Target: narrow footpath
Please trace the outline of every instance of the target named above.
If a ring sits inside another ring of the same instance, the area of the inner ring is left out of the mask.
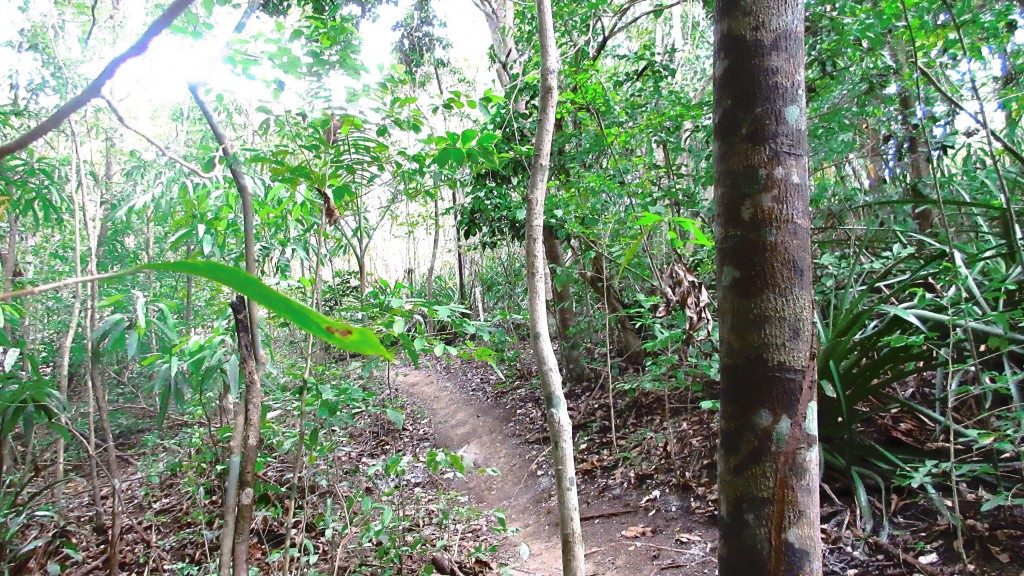
[[[562,574],[553,476],[547,461],[546,445],[526,444],[523,431],[514,429],[512,410],[480,399],[429,369],[405,369],[398,370],[395,384],[402,395],[427,414],[427,422],[435,432],[439,446],[462,454],[468,468],[497,468],[500,476],[472,473],[452,486],[471,497],[480,509],[504,508],[509,525],[519,530],[503,547],[502,558],[516,566],[510,572],[523,576],[554,576]],[[592,495],[585,478],[580,480],[581,509],[588,575],[631,576],[664,575],[691,576],[716,574],[713,527],[681,510],[678,500],[655,494]]]

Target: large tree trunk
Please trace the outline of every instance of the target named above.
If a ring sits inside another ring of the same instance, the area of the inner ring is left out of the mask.
[[[723,576],[816,576],[822,573],[819,526],[818,457],[815,362],[813,358],[811,228],[808,192],[807,118],[804,91],[803,3],[799,0],[720,0],[716,3],[714,59],[715,63],[714,148],[721,360],[721,415],[719,457],[719,573]]]
[[[580,522],[573,450],[572,426],[562,389],[561,377],[549,334],[545,294],[545,261],[543,239],[544,208],[557,100],[558,51],[555,41],[550,0],[536,0],[542,62],[539,113],[529,188],[527,193],[526,248],[529,319],[532,346],[537,362],[545,404],[549,433],[552,444],[552,464],[555,472],[564,576],[584,576],[584,551]]]

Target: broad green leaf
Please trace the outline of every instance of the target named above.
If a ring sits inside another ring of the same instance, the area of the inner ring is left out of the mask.
[[[392,329],[395,334],[400,334],[404,332],[406,327],[406,322],[404,318],[400,316],[395,316],[394,323]]]
[[[500,136],[494,133],[486,132],[480,135],[477,141],[478,146],[489,146],[493,144],[500,139]]]
[[[382,346],[372,331],[333,319],[272,289],[257,278],[238,268],[214,262],[196,261],[174,261],[145,264],[134,270],[159,270],[203,277],[235,290],[317,338],[351,352],[370,355],[378,355],[390,360],[393,355]]]
[[[656,214],[648,212],[645,212],[638,217],[637,221],[637,225],[643,227],[652,224],[656,222],[661,222],[664,218],[660,214]]]
[[[11,372],[22,351],[18,348],[10,348],[6,353],[3,358],[3,367],[5,373]]]
[[[119,329],[123,330],[126,320],[123,314],[117,313],[108,317],[96,327],[92,335],[93,344],[99,344],[116,332],[114,328],[119,325]]]
[[[389,419],[395,424],[397,428],[402,429],[404,425],[404,413],[398,410],[392,409],[386,409],[386,413]]]
[[[227,364],[227,376],[230,393],[233,397],[238,397],[239,369],[239,359],[237,355],[232,355]]]

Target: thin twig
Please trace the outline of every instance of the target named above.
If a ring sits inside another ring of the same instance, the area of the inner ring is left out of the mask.
[[[949,104],[953,106],[973,120],[976,124],[982,128],[998,143],[1022,166],[1024,166],[1024,154],[1016,148],[985,122],[961,103],[944,88],[930,72],[919,63],[915,64],[921,74]]]
[[[182,167],[200,178],[207,179],[213,176],[213,171],[208,173],[204,172],[197,167],[185,161],[165,148],[154,139],[128,123],[114,103],[111,98],[106,95],[102,94],[100,96],[106,103],[108,107],[115,117],[125,128],[141,137],[158,150],[162,155],[178,164]]]
[[[128,274],[131,271],[119,271],[67,279],[56,282],[4,293],[0,293],[0,302],[22,297],[36,295],[69,286],[114,278]]]

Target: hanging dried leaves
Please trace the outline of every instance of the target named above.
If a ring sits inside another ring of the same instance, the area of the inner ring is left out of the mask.
[[[713,320],[710,309],[710,296],[703,282],[696,277],[683,262],[675,262],[666,269],[661,278],[663,301],[654,315],[659,318],[667,317],[676,306],[682,307],[687,316],[687,330],[691,339],[697,339],[701,334],[706,335],[710,334]]]
[[[323,203],[323,208],[325,219],[328,225],[333,226],[337,224],[341,217],[340,213],[330,195],[323,189],[318,186],[314,188],[320,196]]]

